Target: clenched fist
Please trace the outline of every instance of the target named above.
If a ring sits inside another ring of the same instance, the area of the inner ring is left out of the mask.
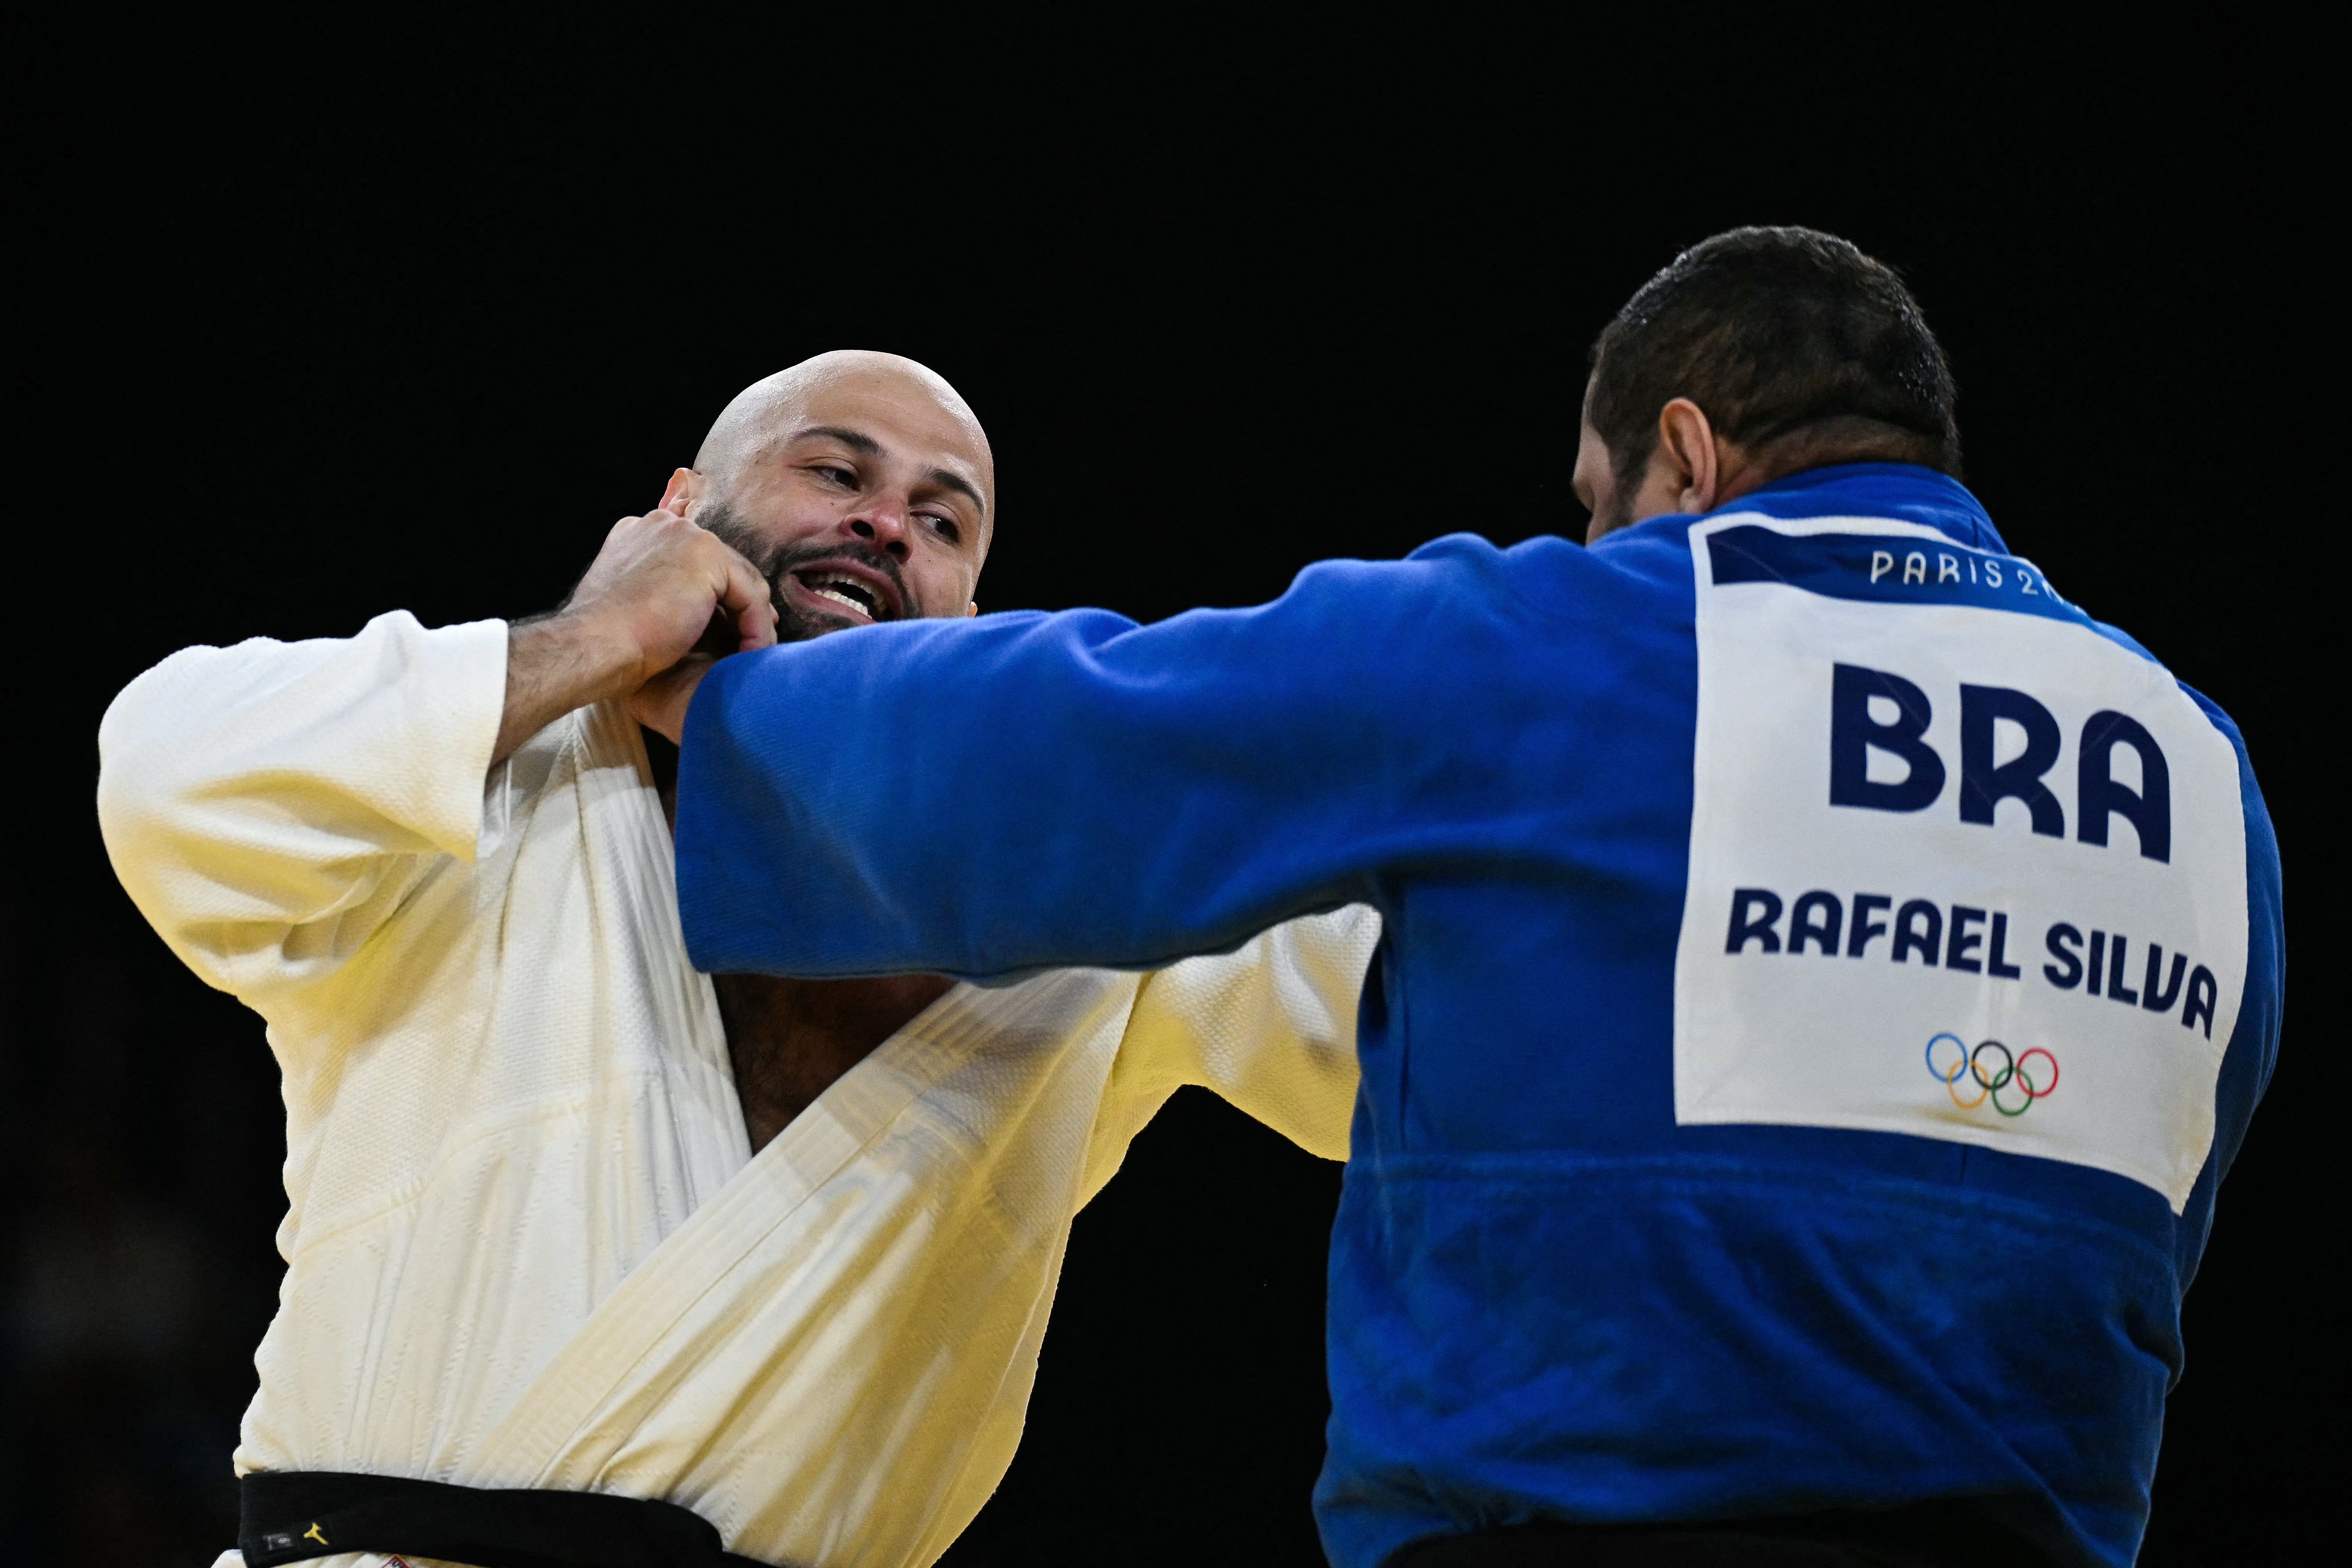
[[[617,521],[563,610],[550,618],[513,627],[509,638],[506,704],[493,763],[564,712],[605,699],[628,697],[690,657],[708,633],[727,626],[740,650],[773,645],[776,619],[767,583],[751,564],[715,536],[677,513],[657,510]]]
[[[772,645],[776,620],[768,584],[751,563],[714,535],[677,514],[659,510],[641,517],[621,519],[614,526],[559,618],[593,625],[636,658],[636,666],[624,688],[631,690],[675,664],[697,646],[716,616],[726,616],[738,634],[740,650]]]

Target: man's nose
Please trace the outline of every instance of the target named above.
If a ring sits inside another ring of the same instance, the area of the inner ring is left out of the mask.
[[[847,520],[847,531],[863,542],[901,562],[907,561],[910,552],[910,532],[908,509],[902,503],[884,501],[861,510]]]

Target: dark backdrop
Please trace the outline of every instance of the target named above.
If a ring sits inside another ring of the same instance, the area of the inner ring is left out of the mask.
[[[2161,41],[2042,28],[1994,38],[1868,34],[1766,70],[1733,52],[1703,70],[1661,46],[1400,36],[1381,67],[1309,49],[1223,86],[1132,39],[1108,78],[1048,74],[1010,97],[1034,119],[983,129],[968,101],[978,57],[867,39],[839,71],[646,54],[627,76],[570,69],[565,44],[534,39],[34,38],[47,80],[15,109],[15,829],[0,914],[0,1151],[11,1206],[0,1335],[0,1558],[30,1563],[202,1563],[233,1531],[227,1456],[276,1289],[281,1121],[258,1022],[177,968],[114,886],[89,810],[97,718],[123,680],[184,643],[344,633],[397,605],[434,624],[548,607],[615,516],[649,506],[726,397],[751,379],[828,346],[887,347],[937,366],[982,412],[1001,460],[1003,528],[982,589],[986,609],[1101,603],[1139,616],[1266,599],[1318,556],[1393,556],[1440,532],[1582,531],[1569,484],[1585,343],[1619,302],[1683,244],[1739,222],[1799,221],[1838,230],[1906,271],[1958,367],[1969,478],[2013,543],[2092,612],[2126,626],[2242,721],[2287,860],[2299,1005],[2187,1313],[2190,1366],[2170,1405],[2147,1562],[2304,1561],[2336,1533],[2324,1506],[2343,1468],[2334,1126],[2346,1075],[2308,1004],[2333,992],[2333,895],[2315,899],[2334,700],[2310,630],[2336,573],[2337,287],[2313,236],[2336,201],[2299,113],[2295,40],[2214,31]],[[1076,1226],[1021,1458],[953,1563],[1317,1562],[1306,1497],[1321,1452],[1320,1270],[1337,1173],[1188,1090]]]

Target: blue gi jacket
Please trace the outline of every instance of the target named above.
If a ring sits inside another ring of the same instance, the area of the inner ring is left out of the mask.
[[[2167,1389],[2182,1366],[2178,1316],[2226,1172],[2274,1062],[2283,989],[2280,872],[2273,834],[2235,726],[2011,555],[1968,490],[1926,468],[1858,464],[1786,478],[1713,516],[1654,518],[1586,548],[1544,537],[1506,551],[1457,534],[1397,562],[1319,563],[1265,607],[1191,613],[1145,628],[1100,610],[897,624],[723,660],[696,697],[683,746],[677,855],[685,931],[700,968],[816,976],[932,971],[985,979],[1072,963],[1143,966],[1230,946],[1284,917],[1364,900],[1387,923],[1360,1010],[1361,1093],[1329,1267],[1330,1451],[1315,1505],[1334,1563],[1368,1568],[1414,1538],[1536,1518],[1667,1521],[1968,1497],[2061,1561],[2127,1564],[2144,1528]]]

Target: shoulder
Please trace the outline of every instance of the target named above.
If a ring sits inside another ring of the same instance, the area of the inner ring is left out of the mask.
[[[1592,549],[1556,534],[1540,534],[1507,548],[1475,533],[1461,532],[1433,539],[1400,561],[1327,561],[1307,568],[1294,584],[1294,593],[1311,587],[1323,592],[1344,590],[1381,598],[1486,604],[1499,586],[1581,581],[1597,582],[1638,574],[1653,566],[1658,542],[1643,537],[1627,550],[1617,535]],[[1679,530],[1673,531],[1665,552],[1687,577],[1687,547]]]
[[[2228,741],[2251,778],[2251,762],[2244,735],[2237,722],[2218,702],[2178,678],[2159,657],[2131,635],[2116,626],[2092,618],[2089,624],[2099,636],[2150,662],[2174,682],[2182,693]]]

